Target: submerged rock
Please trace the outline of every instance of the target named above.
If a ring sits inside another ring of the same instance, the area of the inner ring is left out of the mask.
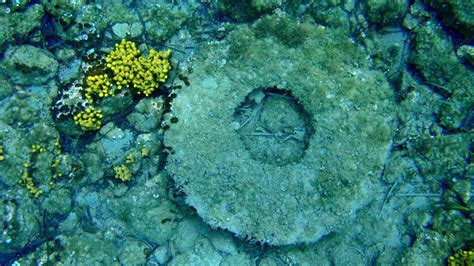
[[[356,212],[373,201],[380,189],[378,181],[388,154],[393,134],[393,95],[382,73],[371,70],[364,50],[347,37],[332,30],[309,23],[291,25],[294,41],[286,43],[288,32],[273,32],[263,35],[258,32],[260,22],[268,24],[270,20],[281,21],[278,14],[256,22],[253,27],[242,26],[231,34],[225,42],[204,47],[193,72],[188,77],[192,85],[179,93],[172,105],[173,115],[180,120],[165,132],[165,145],[173,147],[166,168],[187,195],[187,203],[194,207],[202,218],[213,227],[225,228],[241,237],[276,245],[315,242],[325,235],[350,225],[357,219]]]
[[[58,69],[58,62],[46,51],[30,45],[24,45],[20,46],[14,46],[8,49],[5,54],[5,58],[3,62],[5,65],[5,70],[13,82],[17,84],[27,85],[36,84],[41,84],[56,76]]]
[[[440,13],[442,21],[445,25],[458,31],[468,40],[474,40],[474,18],[473,14],[474,8],[474,1],[444,0],[426,0],[425,3]]]
[[[6,43],[13,43],[19,39],[29,39],[31,38],[30,34],[36,29],[41,28],[41,20],[44,14],[43,6],[35,4],[30,6],[25,10],[21,12],[16,12],[14,8],[10,8],[2,5],[4,11],[0,15],[0,25],[3,25],[0,28],[0,46],[2,46]],[[13,12],[8,14],[6,11]],[[6,3],[3,0],[2,4]],[[1,47],[0,50],[4,51]]]

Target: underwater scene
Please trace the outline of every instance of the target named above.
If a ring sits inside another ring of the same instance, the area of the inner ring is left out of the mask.
[[[474,265],[474,0],[193,0],[0,0],[0,265],[329,265]]]

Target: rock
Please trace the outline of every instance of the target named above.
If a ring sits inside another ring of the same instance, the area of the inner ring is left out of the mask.
[[[136,130],[143,132],[151,132],[156,130],[160,125],[162,114],[164,108],[163,106],[164,102],[163,98],[158,97],[153,99],[147,98],[141,100],[135,107],[135,111],[127,116],[127,120],[134,126]]]
[[[458,30],[467,40],[467,42],[474,40],[474,1],[444,0],[428,0],[426,1],[422,1],[440,13],[440,17],[444,24],[451,28]]]
[[[0,15],[0,25],[3,25],[0,28],[0,46],[8,42],[13,43],[15,42],[15,38],[23,39],[28,37],[28,34],[32,33],[37,28],[41,27],[41,20],[44,13],[42,5],[34,4],[30,6],[25,10],[26,11]],[[2,5],[2,8],[9,8]]]
[[[3,221],[3,228],[2,233],[0,236],[0,252],[3,254],[14,252],[22,248],[32,241],[34,237],[39,235],[41,226],[38,219],[37,214],[40,210],[27,190],[19,190],[14,193],[16,194],[8,193],[2,194],[0,198],[0,213]]]
[[[74,49],[66,48],[59,48],[55,53],[56,58],[60,61],[66,62],[72,59],[76,56],[76,52]]]
[[[474,66],[474,46],[470,45],[464,45],[460,47],[457,52],[459,57],[472,66]]]
[[[214,249],[209,241],[205,238],[201,238],[196,241],[195,245],[192,249],[187,251],[186,253],[180,254],[173,258],[169,265],[191,265],[189,264],[198,265],[220,265],[222,260],[222,256]]]
[[[145,255],[143,251],[145,247],[144,243],[136,240],[123,240],[118,242],[113,239],[109,239],[106,234],[98,232],[96,233],[92,233],[81,231],[75,233],[70,235],[62,234],[56,237],[55,241],[61,248],[53,251],[49,256],[59,256],[64,264],[71,265],[77,264],[86,265],[94,265],[98,264],[105,265],[114,265],[122,263],[127,265],[134,264],[145,264],[146,260]]]
[[[157,247],[150,256],[149,263],[156,263],[159,265],[165,265],[167,261],[168,261],[170,257],[169,251],[169,246],[166,242],[165,244]]]
[[[367,3],[367,16],[369,23],[376,24],[383,27],[390,26],[394,26],[400,23],[402,19],[406,14],[408,10],[409,4],[409,0],[368,0]]]
[[[43,202],[42,205],[43,207],[48,213],[58,215],[63,215],[69,213],[69,212],[71,208],[71,195],[70,191],[66,189],[62,189],[58,188],[59,189],[53,189],[47,197]]]
[[[193,248],[200,236],[200,231],[196,230],[197,220],[185,220],[179,224],[175,234],[171,241],[174,252],[172,252],[177,254],[184,253],[188,252],[193,249]]]
[[[261,242],[278,245],[315,242],[322,237],[357,221],[357,211],[370,203],[381,190],[379,180],[389,149],[393,134],[394,105],[392,92],[382,73],[371,70],[364,50],[342,34],[307,22],[302,25],[287,20],[288,28],[303,29],[304,34],[292,35],[297,46],[288,47],[287,34],[274,31],[259,35],[258,21],[251,27],[243,26],[232,32],[226,41],[203,48],[190,79],[194,81],[186,90],[181,90],[172,104],[172,115],[180,120],[165,131],[164,143],[175,151],[169,155],[166,169],[186,194],[186,200],[211,227],[223,228],[243,237],[249,237]],[[268,25],[282,21],[277,15],[261,19]],[[264,97],[255,97],[256,90],[263,90]],[[255,38],[250,42],[239,42],[241,38]],[[243,51],[240,57],[227,53]],[[260,150],[256,155],[251,149]]]
[[[230,255],[234,255],[238,253],[237,249],[232,237],[228,234],[224,234],[223,232],[217,232],[214,234],[212,234],[210,239],[213,246],[218,250],[222,252]]]
[[[474,94],[471,88],[474,83],[474,73],[464,65],[460,61],[454,50],[453,44],[450,39],[439,24],[435,20],[430,20],[415,29],[415,48],[409,59],[416,68],[426,85],[430,86],[433,90],[446,99],[444,102],[439,115],[441,124],[450,129],[459,128],[463,128],[467,130],[474,127],[474,123],[470,122],[471,108],[474,102]]]
[[[118,127],[114,127],[110,130],[106,132],[105,137],[100,140],[99,146],[107,159],[120,165],[120,161],[127,156],[126,152],[132,148],[134,137],[133,133],[130,130],[126,129],[125,130]],[[99,132],[103,133],[103,129]]]
[[[143,20],[145,21],[144,26],[148,39],[152,42],[156,43],[160,43],[166,40],[176,33],[186,21],[189,15],[184,12],[170,7],[166,5],[155,5],[148,8],[149,9],[139,10],[142,14]]]
[[[1,101],[10,96],[13,92],[13,87],[11,83],[4,78],[2,77],[0,77],[0,101]]]
[[[267,11],[267,12],[282,5],[283,1],[281,0],[253,0],[251,1],[253,8],[260,12]]]
[[[59,73],[58,78],[59,76],[59,82],[62,84],[67,84],[79,79],[82,70],[81,67],[81,61],[79,60],[74,60],[67,64],[62,64],[59,68]]]
[[[15,46],[11,47],[6,51],[4,61],[6,72],[14,83],[24,85],[40,84],[45,83],[50,79],[56,77],[58,69],[58,63],[49,53],[42,49],[40,49],[30,45],[24,45],[20,46]]]
[[[171,203],[164,199],[163,195],[157,190],[164,188],[158,188],[158,184],[149,181],[145,186],[139,186],[129,189],[124,195],[119,198],[110,199],[104,207],[111,211],[113,219],[112,224],[120,224],[121,230],[128,235],[132,235],[140,239],[146,239],[150,242],[159,245],[164,245],[171,237],[174,233],[178,224],[176,221],[176,213]],[[106,224],[112,221],[104,221],[102,222]]]
[[[255,265],[255,261],[254,260],[250,255],[243,253],[239,253],[234,255],[224,257],[223,261],[222,261],[221,265],[226,266],[241,265],[246,266],[250,266]]]
[[[112,30],[115,35],[120,38],[135,38],[141,35],[143,31],[143,25],[138,22],[134,22],[130,24],[126,23],[118,23],[113,26],[112,25]]]

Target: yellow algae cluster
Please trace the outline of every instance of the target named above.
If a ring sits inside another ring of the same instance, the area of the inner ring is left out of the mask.
[[[34,153],[42,153],[46,151],[46,148],[39,144],[34,144],[33,146],[32,144],[31,151]]]
[[[157,52],[156,50],[151,49],[147,57],[141,56],[141,52],[134,42],[123,39],[120,43],[116,43],[114,49],[105,57],[106,67],[101,74],[86,77],[85,98],[88,104],[92,104],[97,100],[106,97],[114,96],[115,92],[124,88],[128,88],[134,93],[140,95],[149,96],[158,89],[160,84],[166,81],[171,67],[170,60],[171,50]],[[100,128],[102,115],[99,110],[90,107],[73,117],[77,125],[80,125],[82,130],[95,130]]]
[[[126,157],[125,162],[125,164],[122,164],[114,167],[115,174],[115,178],[120,180],[124,182],[126,181],[130,181],[132,176],[132,173],[129,167],[130,166],[135,162],[135,155],[131,153]]]
[[[448,266],[457,266],[474,265],[474,252],[472,251],[461,251],[449,257],[448,258]]]
[[[21,175],[19,183],[25,185],[25,186],[32,195],[36,198],[40,196],[43,192],[43,191],[38,188],[35,184],[32,177],[29,172],[30,164],[28,163],[24,163],[23,165],[24,169],[21,171]]]
[[[45,192],[49,191],[47,190],[44,191],[38,187],[43,186],[47,183],[39,183],[44,181],[44,178],[37,178],[37,172],[44,164],[44,160],[50,160],[50,167],[51,175],[49,185],[52,189],[55,185],[55,181],[60,177],[63,176],[63,173],[58,172],[57,167],[61,164],[60,155],[62,154],[60,140],[56,139],[53,143],[38,143],[31,145],[31,152],[28,161],[24,162],[21,169],[18,183],[26,188],[30,193],[32,195],[37,198]],[[39,154],[43,154],[44,153],[48,153],[52,155],[52,158],[48,156],[39,158]],[[43,181],[37,181],[42,179]]]
[[[159,84],[165,82],[168,77],[168,73],[171,69],[170,58],[171,51],[169,50],[158,52],[152,49],[149,52],[148,58],[140,56],[141,53],[134,42],[123,39],[120,43],[116,44],[115,47],[106,58],[107,68],[113,72],[113,82],[119,90],[123,87],[128,87],[138,94],[142,94],[148,96],[159,87]]]
[[[3,161],[5,158],[4,154],[4,150],[3,145],[0,145],[0,161]]]
[[[116,173],[115,178],[116,178],[124,182],[126,181],[130,181],[132,175],[130,170],[126,165],[122,164],[122,165],[114,167],[115,175]]]
[[[91,76],[87,77],[87,83],[88,87],[85,90],[85,96],[87,100],[89,103],[93,103],[94,99],[94,95],[100,98],[106,97],[115,95],[114,94],[112,88],[112,84],[109,80],[109,78],[107,74],[101,74],[103,75],[99,75]]]
[[[76,124],[80,126],[82,130],[87,131],[92,130],[96,130],[100,128],[102,124],[101,120],[103,116],[102,111],[91,106],[82,111],[74,116],[75,125]]]

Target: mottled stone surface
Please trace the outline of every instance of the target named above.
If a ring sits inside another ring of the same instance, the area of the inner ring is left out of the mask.
[[[349,39],[333,31],[313,24],[291,25],[292,33],[284,32],[282,37],[277,31],[260,37],[252,30],[261,27],[260,23],[271,24],[272,20],[282,21],[277,15],[256,22],[255,27],[244,27],[232,33],[226,42],[205,47],[195,70],[188,78],[193,82],[190,87],[180,92],[172,104],[173,114],[180,120],[165,133],[165,144],[173,149],[168,161],[167,169],[187,196],[187,203],[193,206],[204,220],[213,227],[225,228],[238,235],[277,245],[316,241],[322,237],[354,222],[357,211],[370,203],[379,189],[378,182],[392,141],[393,95],[381,73],[370,70],[364,51]],[[302,142],[283,129],[278,130],[278,125],[285,125],[282,104],[262,104],[271,115],[259,114],[258,102],[273,96],[252,94],[258,88],[271,88],[285,92],[282,97],[293,97],[302,106],[302,110],[288,110],[287,118],[298,122],[295,112],[308,113],[308,124],[303,126],[311,136],[302,156],[286,164],[275,163],[272,156],[257,158],[253,157],[239,135],[244,125],[254,123],[248,133],[256,139],[254,143],[262,149],[272,150],[275,145],[286,142],[298,145]],[[235,119],[235,112],[242,112],[242,103],[248,110],[248,121]],[[256,104],[244,105],[249,98]],[[290,34],[294,39],[289,46]]]
[[[41,84],[56,76],[58,69],[58,63],[51,54],[42,49],[40,49],[30,45],[23,45],[21,46],[16,46],[12,47],[6,51],[3,63],[5,66],[5,70],[13,82],[17,84],[27,85],[36,84]]]

